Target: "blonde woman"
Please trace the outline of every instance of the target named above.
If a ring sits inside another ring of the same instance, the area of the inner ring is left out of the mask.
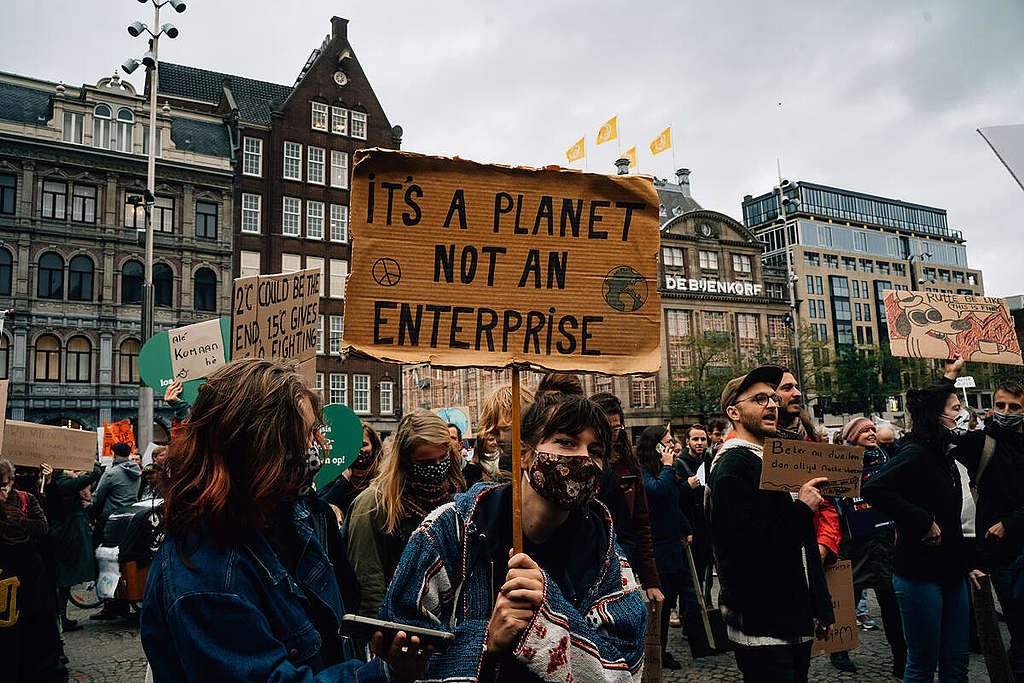
[[[454,494],[465,487],[459,462],[460,456],[453,451],[447,425],[439,416],[422,409],[417,409],[402,418],[394,435],[389,451],[379,464],[379,471],[367,489],[358,495],[353,502],[347,529],[347,550],[350,563],[359,579],[361,591],[358,614],[375,618],[409,537],[427,514],[437,507],[452,500]]]

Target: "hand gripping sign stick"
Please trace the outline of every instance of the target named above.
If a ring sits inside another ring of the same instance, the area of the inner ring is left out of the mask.
[[[512,479],[513,511],[513,547],[514,555],[523,552],[522,527],[522,487],[521,454],[522,447],[521,438],[520,375],[519,366],[513,366],[511,379],[512,387],[511,426],[512,431],[511,440],[511,466],[513,474]]]

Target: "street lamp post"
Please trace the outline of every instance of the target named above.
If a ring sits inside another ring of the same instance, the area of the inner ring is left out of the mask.
[[[799,315],[796,297],[796,286],[797,278],[793,268],[792,257],[787,224],[787,207],[793,201],[784,194],[791,184],[789,180],[783,180],[779,168],[779,186],[776,188],[779,208],[779,219],[782,225],[784,250],[786,259],[786,275],[788,290],[791,321],[793,326],[793,339],[794,375],[799,386],[803,388],[803,373],[799,334]]]
[[[186,6],[182,0],[138,0],[142,4],[152,2],[154,9],[153,30],[138,21],[132,23],[127,30],[131,36],[136,37],[144,32],[151,36],[150,47],[141,60],[130,59],[122,64],[122,69],[130,75],[142,63],[149,72],[150,89],[147,167],[147,185],[145,219],[145,244],[144,279],[141,323],[143,344],[153,336],[154,320],[154,296],[152,276],[153,264],[153,206],[155,202],[156,116],[158,80],[158,48],[160,36],[165,34],[172,39],[178,36],[178,29],[171,24],[159,25],[160,8],[167,3],[178,13],[185,12]],[[150,387],[140,383],[137,443],[144,449],[152,440],[153,414],[153,393]]]

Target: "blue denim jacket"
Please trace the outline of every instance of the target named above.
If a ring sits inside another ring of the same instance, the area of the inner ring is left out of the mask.
[[[255,534],[245,541],[226,546],[194,533],[179,542],[170,538],[162,544],[150,568],[141,615],[141,639],[156,681],[355,681],[368,683],[388,680],[379,659],[365,664],[355,659],[325,668],[320,655],[321,637],[303,607],[307,593],[322,601],[333,613],[340,625],[344,609],[332,566],[321,539],[326,539],[323,518],[311,514],[305,502],[296,507],[292,518],[303,545],[294,577],[289,575],[262,534]],[[189,551],[185,559],[190,567],[182,560],[182,549]]]

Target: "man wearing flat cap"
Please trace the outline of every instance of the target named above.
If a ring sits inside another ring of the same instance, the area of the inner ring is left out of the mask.
[[[807,682],[812,640],[823,636],[835,621],[816,540],[813,519],[823,500],[816,487],[827,479],[818,477],[805,483],[797,494],[759,489],[764,440],[775,436],[780,402],[776,389],[785,371],[777,366],[760,366],[746,375],[730,380],[722,394],[721,408],[735,428],[735,435],[723,444],[709,478],[712,537],[721,585],[719,602],[735,652],[737,663],[745,681]]]

